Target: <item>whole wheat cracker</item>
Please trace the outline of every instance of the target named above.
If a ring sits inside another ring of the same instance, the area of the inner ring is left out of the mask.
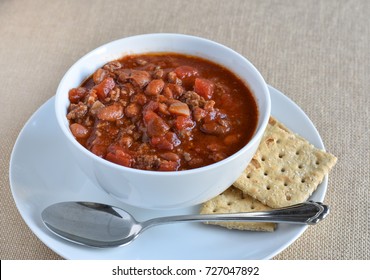
[[[269,207],[264,205],[258,201],[247,195],[243,194],[243,192],[235,187],[231,186],[225,191],[221,194],[204,203],[201,208],[200,213],[203,214],[228,213],[244,212],[259,211],[266,211],[272,209]],[[276,226],[274,223],[256,222],[207,222],[207,224],[211,224],[220,226],[225,227],[229,229],[248,230],[253,231],[274,231]]]
[[[302,137],[294,133],[277,120],[271,117],[269,123],[256,153],[251,162],[234,184],[240,190],[272,208],[276,208],[283,207],[306,201],[322,181],[325,176],[336,163],[337,158],[329,153],[316,148]]]

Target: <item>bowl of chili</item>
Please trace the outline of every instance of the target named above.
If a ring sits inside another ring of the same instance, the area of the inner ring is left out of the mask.
[[[192,206],[203,202],[222,192],[233,183],[249,163],[258,146],[270,116],[270,98],[266,83],[256,68],[244,57],[226,46],[203,38],[179,34],[144,34],[120,39],[101,46],[82,57],[65,74],[58,87],[55,99],[55,110],[58,123],[74,158],[81,170],[98,186],[124,203],[138,207],[157,209],[168,209]]]

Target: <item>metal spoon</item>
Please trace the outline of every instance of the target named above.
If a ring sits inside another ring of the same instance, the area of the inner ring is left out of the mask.
[[[47,228],[57,235],[65,239],[75,243],[100,248],[121,246],[129,243],[135,239],[138,235],[148,228],[158,225],[177,222],[207,222],[211,221],[264,222],[302,224],[312,225],[317,223],[326,217],[329,212],[329,208],[321,203],[310,201],[288,207],[269,211],[222,214],[194,215],[186,215],[162,217],[152,219],[142,222],[138,222],[126,211],[116,207],[98,203],[88,202],[64,202],[51,205],[44,210],[41,215],[43,221]]]

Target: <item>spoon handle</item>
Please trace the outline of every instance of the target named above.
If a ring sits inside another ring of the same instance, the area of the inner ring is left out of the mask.
[[[329,207],[319,202],[308,201],[306,202],[283,208],[276,209],[268,211],[250,212],[245,212],[222,214],[189,215],[185,215],[166,217],[155,218],[142,223],[144,227],[150,227],[156,225],[167,223],[182,222],[198,222],[221,221],[248,222],[266,222],[279,223],[302,224],[314,225],[325,218],[329,213]]]

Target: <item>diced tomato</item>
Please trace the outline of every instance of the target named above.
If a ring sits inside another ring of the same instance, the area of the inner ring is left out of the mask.
[[[190,77],[199,75],[198,74],[198,70],[196,68],[189,66],[188,66],[184,65],[186,66],[181,66],[177,67],[174,71],[175,72],[177,77],[181,79]]]
[[[108,95],[111,90],[115,87],[115,83],[113,79],[114,78],[109,77],[107,78],[106,78],[99,84],[94,87],[94,88],[96,91],[97,95],[100,100],[104,100]]]
[[[194,91],[207,100],[211,99],[213,95],[214,83],[206,79],[200,78],[196,78],[195,80],[194,87]]]
[[[116,152],[109,152],[106,156],[106,158],[107,160],[120,165],[128,167],[131,167],[133,161],[132,156],[120,149],[118,149],[114,151]]]
[[[181,130],[193,128],[195,124],[194,123],[190,117],[184,116],[178,116],[175,121],[175,126],[177,130]]]

